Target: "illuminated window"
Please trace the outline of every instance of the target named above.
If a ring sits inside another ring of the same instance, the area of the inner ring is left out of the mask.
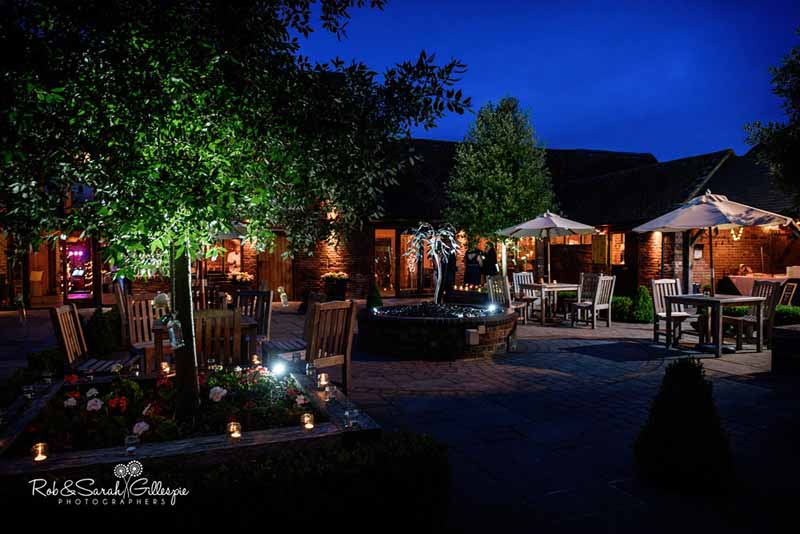
[[[612,233],[610,246],[611,250],[611,263],[614,265],[625,265],[625,233]]]

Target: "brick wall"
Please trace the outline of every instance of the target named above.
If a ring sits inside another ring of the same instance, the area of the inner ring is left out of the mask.
[[[293,259],[293,276],[296,298],[300,299],[308,291],[322,291],[321,275],[327,272],[341,271],[349,273],[348,298],[366,298],[372,275],[372,240],[370,232],[358,232],[336,244],[322,242],[318,243],[312,255],[299,255]]]
[[[637,285],[643,285],[649,288],[652,280],[662,278],[662,237],[663,239],[663,262],[664,266],[663,273],[663,278],[680,278],[682,274],[682,233],[669,233],[653,232],[638,235],[638,254]]]

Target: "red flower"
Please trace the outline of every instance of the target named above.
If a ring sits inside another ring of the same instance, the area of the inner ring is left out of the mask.
[[[198,373],[198,377],[199,385],[201,386],[205,385],[206,381],[206,375],[204,372],[200,372]]]
[[[81,395],[79,391],[75,390],[77,391],[71,391],[67,393],[67,396],[72,398],[79,399],[80,399]]]
[[[79,379],[78,375],[74,374],[69,374],[71,375],[65,375],[64,378],[65,383],[70,384],[68,385],[73,385],[77,383]]]
[[[121,397],[116,397],[109,399],[108,404],[112,409],[118,409],[121,413],[125,413],[127,409],[127,400],[125,396]]]

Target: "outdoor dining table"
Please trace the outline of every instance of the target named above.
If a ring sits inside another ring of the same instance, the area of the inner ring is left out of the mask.
[[[529,286],[541,292],[541,323],[544,327],[546,323],[547,298],[548,292],[552,297],[553,310],[557,309],[556,308],[558,292],[575,291],[579,289],[579,284],[563,283],[536,283]]]
[[[757,352],[761,352],[763,343],[763,305],[766,299],[758,296],[717,294],[713,296],[701,294],[687,294],[683,295],[668,295],[664,297],[667,317],[667,325],[671,324],[672,304],[680,304],[698,307],[706,307],[710,309],[711,327],[711,332],[713,339],[715,356],[719,358],[722,354],[723,340],[723,307],[728,306],[751,305],[756,306],[757,328]],[[672,344],[672,328],[666,328],[666,346],[668,351]]]
[[[257,335],[258,322],[255,318],[247,316],[240,316],[240,327],[242,343],[241,361],[241,365],[250,365],[249,355],[256,353]],[[159,368],[160,364],[163,360],[163,341],[167,339],[168,335],[167,328],[161,321],[155,321],[153,328],[153,335],[155,348],[154,355],[154,362],[147,364],[148,369],[145,371],[149,372],[151,366],[156,372]],[[243,342],[246,338],[247,342]]]

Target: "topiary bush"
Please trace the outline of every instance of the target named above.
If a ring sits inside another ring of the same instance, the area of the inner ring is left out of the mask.
[[[379,290],[376,284],[371,284],[370,287],[367,299],[367,309],[371,310],[376,307],[380,307],[383,305],[382,298],[380,294]]]
[[[702,364],[697,359],[680,359],[670,364],[667,368],[659,391],[653,403],[649,416],[634,443],[635,472],[641,480],[654,486],[686,492],[715,492],[724,488],[732,481],[733,471],[729,439],[723,428],[714,402],[712,384],[705,376]]]
[[[777,305],[774,321],[775,326],[783,326],[787,325],[800,324],[800,306]]]
[[[616,296],[612,298],[611,313],[613,321],[629,322],[631,319],[631,313],[633,302],[631,298],[623,296]]]
[[[639,286],[636,295],[633,300],[630,318],[632,322],[641,323],[649,323],[653,322],[654,318],[653,301],[649,291],[645,286]]]

